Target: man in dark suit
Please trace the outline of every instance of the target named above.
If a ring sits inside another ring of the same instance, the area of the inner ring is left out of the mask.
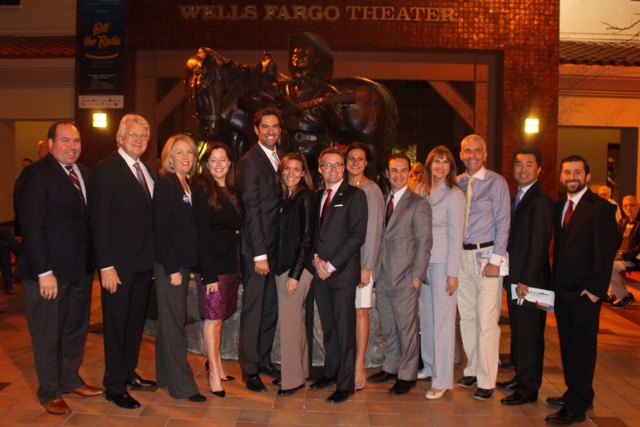
[[[279,198],[276,191],[275,178],[279,160],[284,155],[275,148],[281,134],[282,117],[279,109],[273,106],[258,110],[254,118],[254,129],[259,141],[242,158],[238,164],[238,187],[245,211],[245,219],[242,229],[242,262],[243,288],[238,358],[247,389],[256,392],[265,392],[266,388],[258,374],[262,373],[275,378],[280,378],[280,372],[271,362],[271,352],[277,324],[277,292],[273,270],[277,255],[277,215],[279,208]]]
[[[420,289],[425,279],[433,242],[432,235],[432,211],[430,203],[409,189],[407,183],[411,167],[409,158],[402,152],[390,156],[386,173],[392,191],[387,198],[385,221],[375,268],[376,286],[376,304],[379,314],[381,328],[385,343],[383,370],[369,377],[370,382],[381,382],[396,378],[395,384],[390,388],[389,393],[399,395],[408,393],[416,384],[419,361],[419,326],[418,309]]]
[[[540,173],[542,157],[538,147],[520,147],[514,154],[513,163],[514,178],[518,184],[518,190],[512,204],[512,216],[507,251],[509,255],[509,276],[505,279],[511,332],[512,356],[514,360],[516,375],[511,381],[496,383],[503,389],[514,390],[513,394],[501,400],[504,405],[517,405],[536,401],[542,378],[544,347],[544,334],[546,319],[546,311],[518,305],[518,301],[526,296],[530,287],[549,289],[550,270],[549,255],[549,247],[553,230],[553,202],[537,180]],[[516,288],[518,299],[512,299],[511,290],[512,284],[517,284]]]
[[[325,358],[324,365],[324,377],[311,384],[311,389],[323,389],[336,382],[336,390],[326,401],[337,403],[346,401],[354,392],[356,311],[354,303],[357,285],[360,281],[360,249],[365,240],[368,215],[366,196],[363,191],[344,180],[344,155],[335,148],[326,148],[319,156],[319,171],[323,178],[326,189],[317,192],[320,219],[317,224],[314,239],[314,257],[313,264],[316,271],[312,286],[322,327]]]
[[[615,207],[592,192],[587,186],[591,176],[589,165],[582,156],[572,155],[561,160],[560,180],[568,195],[555,204],[554,220],[555,236],[553,262],[552,289],[556,292],[555,309],[558,327],[565,382],[567,389],[561,397],[548,397],[547,403],[563,407],[559,411],[544,418],[548,424],[567,425],[584,421],[586,411],[593,403],[594,396],[593,383],[597,352],[597,337],[602,299],[606,298],[614,257],[617,249],[618,239],[615,217]]]
[[[144,380],[136,373],[140,344],[151,281],[154,256],[154,242],[152,232],[152,214],[151,195],[153,191],[153,180],[147,168],[139,159],[145,151],[150,137],[149,123],[140,115],[128,114],[122,118],[116,136],[119,149],[99,163],[93,170],[89,186],[91,195],[89,199],[90,221],[102,289],[101,297],[104,327],[105,372],[103,383],[106,389],[106,398],[122,408],[133,409],[141,405],[127,393],[127,385],[138,387],[154,387],[156,382]]]
[[[38,400],[50,414],[62,415],[71,412],[61,393],[72,392],[85,396],[103,394],[102,390],[85,385],[78,372],[82,359],[89,318],[93,273],[90,261],[90,244],[88,216],[86,205],[87,193],[85,185],[89,171],[77,162],[81,152],[81,138],[78,130],[72,122],[56,122],[49,128],[48,137],[49,154],[29,168],[25,169],[21,186],[16,196],[22,222],[22,252],[18,262],[18,274],[23,284],[27,321],[32,340],[33,354],[39,383]]]

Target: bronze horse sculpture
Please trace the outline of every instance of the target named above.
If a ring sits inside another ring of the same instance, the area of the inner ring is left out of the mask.
[[[292,79],[277,71],[268,54],[255,66],[244,65],[230,59],[207,47],[202,47],[186,62],[184,82],[188,93],[189,101],[195,111],[194,115],[200,136],[203,141],[221,140],[229,145],[238,160],[256,141],[252,120],[253,115],[259,108],[271,104],[282,106],[283,88]],[[347,94],[352,98],[347,102],[338,104],[336,108],[340,110],[341,124],[330,138],[343,146],[358,140],[370,148],[378,177],[382,177],[386,168],[386,160],[397,135],[398,113],[396,102],[389,90],[382,85],[366,78],[351,77],[330,80],[331,84],[337,89],[338,95]],[[295,134],[296,129],[288,128],[285,116],[280,148],[285,152],[299,150],[306,155],[312,171],[317,170],[317,155],[320,151],[309,146],[309,141],[298,141],[288,137]]]

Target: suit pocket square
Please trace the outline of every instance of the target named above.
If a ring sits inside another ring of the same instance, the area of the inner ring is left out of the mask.
[[[342,207],[345,205],[341,204],[338,204],[333,207],[335,208]]]

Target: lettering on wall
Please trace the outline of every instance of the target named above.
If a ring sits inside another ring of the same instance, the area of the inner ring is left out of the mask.
[[[192,5],[178,5],[179,10],[183,19],[188,20],[252,20],[311,21],[336,21],[340,20],[359,21],[392,21],[415,22],[452,22],[456,20],[455,9],[442,7],[394,6],[370,6],[348,5],[343,8],[333,5],[263,5],[259,6],[254,4],[242,5],[212,5],[194,4]]]

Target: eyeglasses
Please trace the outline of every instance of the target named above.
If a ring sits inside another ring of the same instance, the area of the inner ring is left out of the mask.
[[[146,134],[139,134],[135,132],[131,131],[127,132],[126,132],[125,136],[130,137],[136,138],[137,139],[148,140],[150,137],[150,135]]]
[[[325,163],[319,166],[325,170],[329,170],[333,168],[334,168],[338,169],[344,167],[344,163]]]

